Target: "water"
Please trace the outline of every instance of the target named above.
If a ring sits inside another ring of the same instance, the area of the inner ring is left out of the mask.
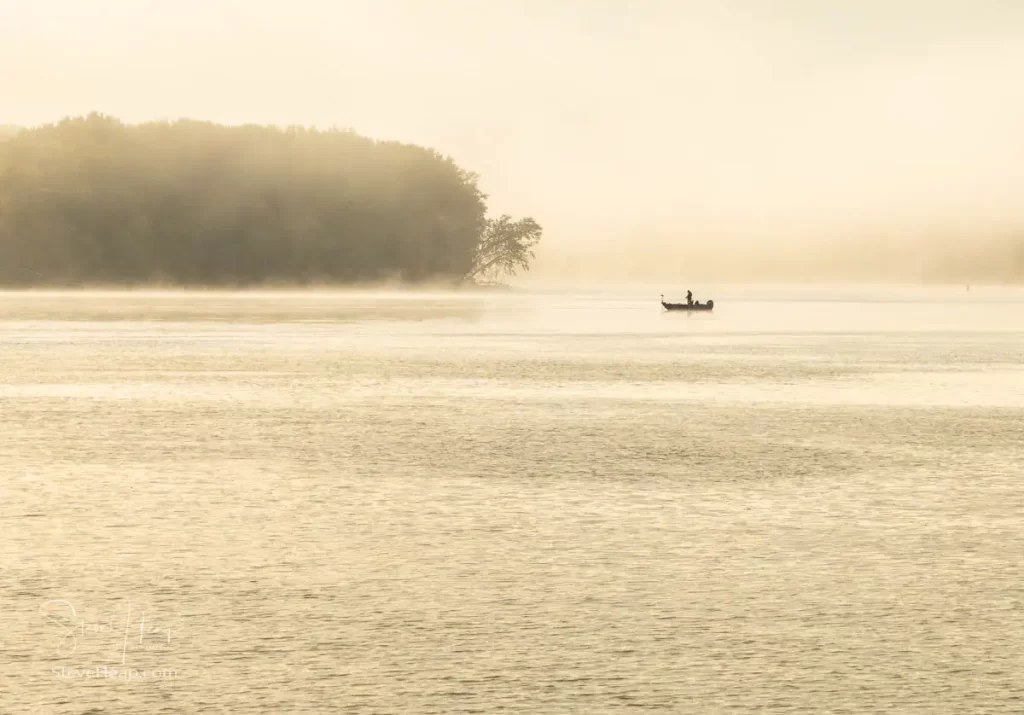
[[[586,294],[536,290],[522,293],[7,293],[0,296],[0,708],[2,713],[721,713],[1018,713],[1024,711],[1024,291],[1011,289],[723,288],[694,294],[717,301],[713,315],[661,313],[655,288],[624,287]]]

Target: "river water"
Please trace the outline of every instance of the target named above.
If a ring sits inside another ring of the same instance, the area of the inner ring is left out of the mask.
[[[2,713],[713,713],[1021,713],[1024,699],[1024,289],[724,287],[697,296],[717,301],[713,314],[663,313],[656,288],[625,286],[597,292],[534,290],[504,293],[300,292],[3,293],[0,300],[0,708]]]

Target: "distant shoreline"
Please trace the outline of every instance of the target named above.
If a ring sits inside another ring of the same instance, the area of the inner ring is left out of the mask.
[[[979,281],[968,284],[945,281],[757,281],[743,280],[715,281],[674,279],[668,280],[649,279],[641,281],[596,279],[591,281],[550,279],[545,278],[508,284],[456,284],[440,282],[409,283],[396,281],[343,283],[300,283],[280,282],[234,286],[226,284],[183,284],[159,282],[137,283],[108,283],[8,285],[0,284],[0,294],[60,293],[65,294],[108,293],[125,294],[140,293],[203,294],[395,293],[412,294],[435,293],[466,294],[535,294],[558,293],[592,295],[650,294],[654,301],[660,293],[668,297],[683,295],[689,288],[697,296],[708,297],[709,292],[738,291],[744,294],[767,297],[781,292],[798,291],[935,291],[968,299],[972,294],[995,290],[1024,290],[1024,281]]]
[[[250,125],[228,126],[194,120],[158,121],[132,125],[95,113],[13,133],[0,143],[0,287],[76,288],[100,285],[132,289],[157,286],[238,289],[327,285],[355,286],[399,281],[413,285],[469,284],[527,271],[543,230],[533,218],[491,217],[476,175],[435,150],[413,144],[372,139],[351,131]]]
[[[64,293],[119,292],[127,293],[143,291],[150,292],[199,293],[337,292],[377,292],[381,291],[412,292],[435,291],[476,293],[509,292],[523,291],[523,287],[504,284],[471,284],[364,282],[350,283],[289,283],[281,282],[235,286],[224,284],[186,284],[153,282],[128,284],[124,283],[50,284],[45,283],[0,285],[0,293],[30,293],[59,292]]]

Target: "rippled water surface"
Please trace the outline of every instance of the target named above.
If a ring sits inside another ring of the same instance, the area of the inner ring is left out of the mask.
[[[1008,289],[721,288],[713,315],[662,312],[655,287],[589,293],[0,293],[0,713],[663,713],[1024,713],[1024,291]]]

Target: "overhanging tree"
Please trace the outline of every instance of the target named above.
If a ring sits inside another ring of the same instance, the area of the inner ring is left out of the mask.
[[[473,267],[464,278],[471,281],[483,278],[495,281],[502,272],[514,277],[519,270],[529,270],[529,261],[536,257],[532,249],[536,246],[542,236],[542,229],[534,219],[527,217],[514,222],[509,215],[503,215],[497,219],[487,219],[474,255]]]

